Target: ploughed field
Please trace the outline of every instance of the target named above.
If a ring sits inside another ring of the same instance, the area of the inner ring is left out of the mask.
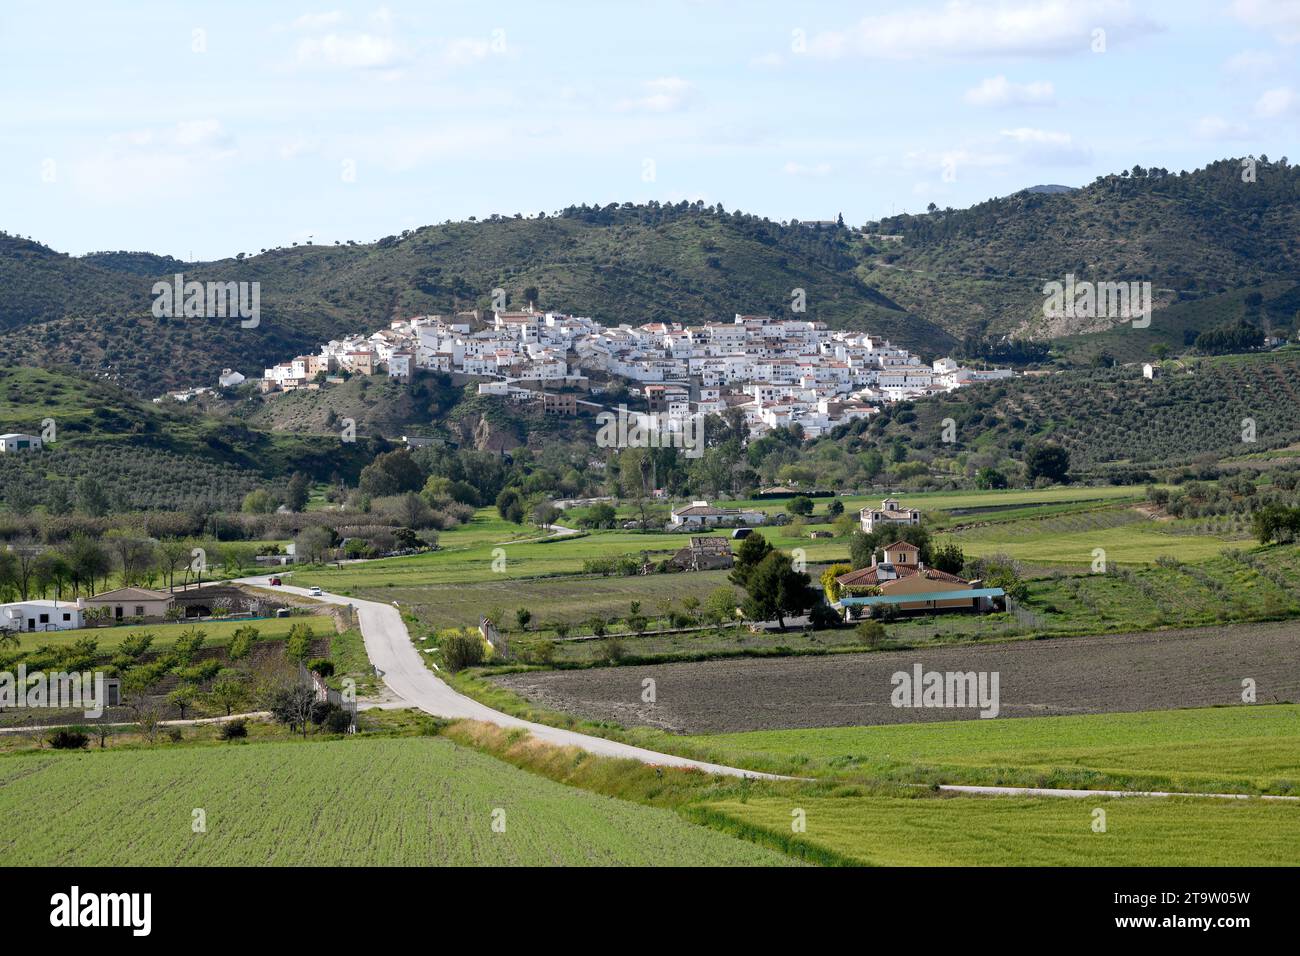
[[[1243,679],[1253,679],[1259,703],[1300,700],[1300,630],[1294,621],[1234,626],[870,653],[770,659],[751,659],[518,673],[491,678],[537,705],[590,719],[690,734],[724,733],[770,729],[893,724],[980,718],[980,707],[898,707],[891,705],[895,672],[913,673],[918,662],[924,671],[998,673],[999,717],[1025,717],[1136,711],[1241,704]],[[654,679],[654,703],[644,702],[646,678]]]
[[[123,751],[20,754],[0,757],[0,865],[329,865],[781,865],[793,862],[783,855],[691,823],[674,812],[610,798],[555,783],[439,738],[400,738],[321,742],[246,744]],[[203,832],[195,832],[196,811],[202,811]]]

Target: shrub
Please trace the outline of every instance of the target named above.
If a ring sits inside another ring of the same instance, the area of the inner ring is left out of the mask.
[[[335,672],[334,664],[330,660],[323,658],[311,660],[307,666],[310,671],[315,673],[324,678],[332,676]]]
[[[48,742],[53,749],[82,749],[88,746],[90,738],[83,728],[76,727],[72,728],[61,728],[51,733],[47,738]]]
[[[466,668],[481,664],[484,658],[485,651],[482,640],[476,635],[462,630],[453,632],[445,637],[439,644],[444,664],[454,673]]]
[[[340,734],[347,733],[352,724],[352,715],[350,711],[336,706],[329,714],[324,721],[324,727],[327,732],[334,734]]]
[[[886,628],[877,620],[867,620],[859,623],[855,630],[856,635],[860,643],[873,648],[881,645],[886,637]]]
[[[233,740],[246,738],[248,734],[248,730],[245,720],[241,719],[237,719],[221,724],[219,731],[219,737],[223,740]]]
[[[553,662],[555,654],[555,645],[553,641],[543,638],[535,638],[515,643],[516,648],[520,658],[524,663],[539,665],[549,665]]]
[[[183,731],[178,727],[170,727],[167,731],[167,735],[169,740],[174,743],[178,743],[182,741],[183,737]]]
[[[622,640],[617,637],[608,637],[602,641],[602,656],[605,661],[611,664],[615,664],[622,660],[625,655],[625,649]]]

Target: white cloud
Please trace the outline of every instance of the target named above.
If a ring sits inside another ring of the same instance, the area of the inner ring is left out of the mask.
[[[1293,111],[1300,102],[1300,98],[1290,87],[1280,87],[1265,91],[1256,102],[1254,110],[1256,116],[1263,118],[1274,118],[1285,115]]]
[[[292,22],[292,29],[307,31],[320,31],[337,25],[345,19],[345,15],[339,10],[314,14],[304,14]]]
[[[750,67],[760,69],[775,69],[784,65],[785,59],[781,54],[773,52],[753,57],[749,60]]]
[[[1195,133],[1200,138],[1210,140],[1233,140],[1246,138],[1249,134],[1249,130],[1242,124],[1231,122],[1217,115],[1207,115],[1198,120],[1195,127]]]
[[[365,69],[388,67],[399,61],[399,49],[391,37],[365,33],[332,33],[324,35],[303,38],[299,43],[296,54],[296,61],[299,66],[320,66]]]
[[[1109,43],[1160,31],[1159,26],[1140,14],[1128,0],[951,0],[943,5],[923,10],[904,10],[866,17],[849,30],[817,34],[808,40],[808,54],[829,59],[853,53],[880,59],[982,58],[1016,56],[1048,56],[1090,52],[1094,28],[1106,30]]]
[[[79,193],[91,201],[108,204],[138,202],[142,197],[159,196],[172,197],[202,194],[212,177],[220,172],[228,161],[237,155],[233,138],[216,119],[197,119],[178,123],[170,127],[131,130],[112,135],[98,148],[87,151],[71,166],[71,181]]]
[[[1280,42],[1287,44],[1300,43],[1300,0],[1234,0],[1231,8],[1234,15],[1246,25],[1268,31]]]
[[[1054,87],[1050,82],[1040,81],[1023,84],[1012,83],[1004,75],[984,79],[978,86],[965,91],[964,98],[968,104],[983,107],[1000,107],[1016,105],[1052,105],[1054,101]]]
[[[823,162],[809,165],[790,161],[783,166],[783,172],[788,175],[799,177],[814,177],[818,178],[828,176],[832,171],[832,166],[828,163]]]
[[[1000,130],[999,135],[1020,145],[1025,150],[1025,158],[1038,163],[1057,165],[1072,165],[1086,163],[1091,159],[1091,151],[1088,147],[1075,144],[1072,134],[1026,127]]]
[[[1252,50],[1244,50],[1230,57],[1223,63],[1223,69],[1230,74],[1248,76],[1257,76],[1271,72],[1275,68],[1277,61],[1273,54],[1264,51]]]
[[[674,112],[684,108],[694,99],[695,89],[689,82],[679,77],[672,76],[654,79],[643,84],[643,92],[642,96],[620,100],[616,105],[616,109],[623,111],[634,111],[660,113]]]

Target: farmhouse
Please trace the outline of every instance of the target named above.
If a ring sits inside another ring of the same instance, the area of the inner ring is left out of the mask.
[[[979,581],[972,582],[951,574],[926,567],[919,559],[919,550],[909,543],[897,541],[884,548],[883,562],[874,555],[870,566],[836,577],[841,594],[837,604],[848,621],[869,616],[886,606],[892,606],[899,612],[928,612],[944,610],[990,611],[1006,598],[1002,588],[982,588]]]
[[[725,524],[763,524],[767,515],[762,511],[743,509],[725,509],[712,506],[706,501],[694,501],[691,505],[675,509],[671,513],[671,527],[675,529],[718,526]]]
[[[0,436],[0,452],[32,451],[41,449],[42,441],[41,437],[19,433],[7,433]]]
[[[879,509],[865,508],[861,510],[860,515],[862,530],[867,533],[871,533],[875,528],[886,524],[909,525],[920,525],[921,513],[918,509],[903,509],[896,498],[886,498]]]
[[[42,631],[75,629],[83,626],[83,611],[73,603],[48,600],[30,600],[0,605],[0,630],[33,632]]]
[[[671,560],[672,565],[680,569],[695,571],[725,569],[733,567],[733,553],[728,539],[721,537],[691,537],[689,546],[679,550]]]
[[[139,618],[147,620],[164,620],[174,601],[174,597],[170,592],[134,587],[127,587],[101,593],[92,597],[78,599],[77,606],[84,611],[93,608],[108,608],[112,619],[119,622],[124,619]]]

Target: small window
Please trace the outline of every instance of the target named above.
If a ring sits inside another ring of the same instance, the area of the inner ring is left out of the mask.
[[[66,612],[62,614],[62,620],[66,622],[71,620],[71,614]]]
[[[134,612],[136,616],[144,616],[145,610],[144,606],[136,606]]]
[[[42,624],[49,624],[49,617],[48,613],[43,613],[39,615],[39,622]]]

